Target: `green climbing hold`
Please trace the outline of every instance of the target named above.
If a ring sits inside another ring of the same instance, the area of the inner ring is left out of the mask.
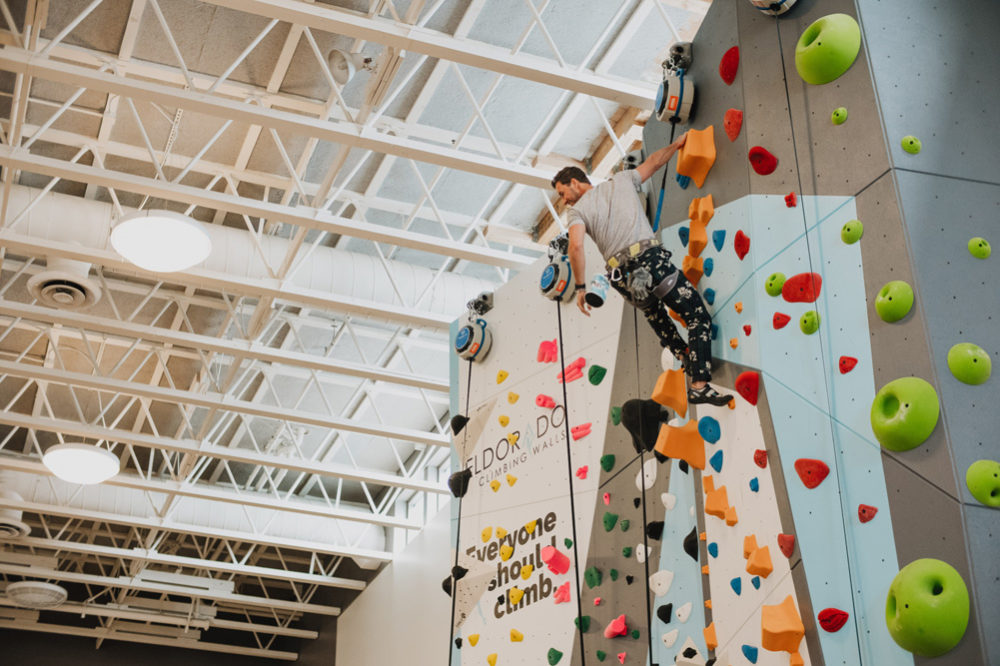
[[[861,41],[860,29],[856,20],[847,14],[835,13],[817,19],[804,30],[795,46],[795,66],[802,79],[811,84],[818,85],[829,83],[844,74],[852,65],[860,51]]]
[[[820,315],[815,311],[806,311],[800,318],[799,326],[801,331],[806,335],[810,335],[814,333],[818,330],[820,322]]]
[[[870,413],[870,419],[874,435],[881,445],[888,450],[900,452],[909,450],[921,445],[934,431],[939,417],[940,405],[936,391],[930,383],[918,377],[904,377],[889,382],[878,391],[873,401]]]
[[[765,283],[765,290],[768,295],[773,296],[780,296],[782,293],[782,289],[787,277],[783,273],[775,272],[768,277]]]
[[[602,662],[606,659],[607,653],[601,650],[597,650],[596,652],[596,656],[598,660],[598,661]]]
[[[603,523],[605,531],[609,532],[613,529],[619,518],[618,514],[613,513],[609,512],[605,512],[603,518]]]
[[[948,366],[954,376],[961,382],[971,385],[979,385],[985,383],[991,376],[991,360],[989,354],[981,347],[973,343],[958,343],[949,350],[947,357]]]
[[[916,136],[908,135],[901,140],[901,145],[904,151],[911,154],[917,154],[921,152],[922,146],[921,142]]]
[[[602,581],[602,572],[597,568],[593,566],[586,569],[584,573],[584,578],[587,585],[591,589],[600,585]]]
[[[625,547],[624,547],[622,551],[622,555],[627,558],[631,557],[633,550],[633,548],[629,546]]]
[[[591,616],[578,616],[574,621],[576,625],[579,629],[581,633],[586,633],[589,629],[591,621]]]
[[[564,541],[565,546],[567,549],[573,547],[573,540],[569,538],[565,538]]]
[[[905,317],[911,311],[914,301],[914,294],[912,288],[907,282],[900,280],[894,280],[885,284],[875,297],[875,308],[880,318],[887,323],[897,322]]]
[[[609,570],[609,576],[612,581],[617,581],[619,574],[618,570],[614,568],[613,568]]]
[[[631,637],[634,639],[638,639],[640,636],[640,631],[637,629],[633,629],[631,633]]]
[[[968,245],[968,250],[973,257],[980,259],[985,259],[989,257],[991,253],[991,247],[989,242],[985,239],[981,237],[974,237],[969,240]]]
[[[611,418],[613,425],[618,425],[621,423],[622,413],[622,409],[620,406],[611,407]]]
[[[607,370],[604,366],[596,365],[591,365],[588,371],[588,379],[592,385],[599,385],[606,375]]]
[[[831,120],[834,125],[840,125],[846,122],[848,115],[846,107],[838,107],[833,111],[831,116]]]
[[[629,528],[630,526],[630,520],[626,519],[622,519],[620,522],[620,527],[622,532],[626,532]]]
[[[1000,461],[983,459],[972,463],[966,471],[966,484],[973,497],[986,506],[995,507],[1000,507]]]
[[[862,238],[863,234],[863,224],[857,219],[851,220],[844,224],[841,231],[841,239],[846,244],[853,244]]]
[[[547,655],[547,661],[550,666],[555,666],[562,659],[563,653],[559,651],[554,648],[550,648]]]
[[[610,472],[613,468],[615,464],[615,458],[614,454],[607,454],[601,457],[600,462],[601,468],[606,472]]]

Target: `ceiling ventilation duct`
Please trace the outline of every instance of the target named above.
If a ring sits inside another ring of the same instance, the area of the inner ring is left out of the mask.
[[[68,594],[65,588],[55,584],[38,581],[23,581],[9,584],[6,588],[6,597],[18,606],[29,608],[55,608],[67,600]]]
[[[17,539],[26,536],[30,533],[30,527],[22,521],[22,511],[14,509],[0,508],[0,540],[6,540]],[[23,497],[15,491],[4,488],[0,485],[0,496],[5,502],[16,503],[23,502]]]
[[[29,292],[41,303],[47,306],[60,309],[79,310],[91,307],[101,299],[102,291],[97,282],[89,277],[90,263],[54,257],[47,257],[45,270],[31,277],[27,284]]]

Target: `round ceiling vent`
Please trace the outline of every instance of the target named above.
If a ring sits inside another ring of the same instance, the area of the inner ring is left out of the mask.
[[[97,282],[89,278],[89,263],[58,258],[49,258],[45,270],[31,277],[27,284],[29,292],[41,303],[49,307],[72,310],[89,308],[100,300],[102,292]]]
[[[26,536],[30,533],[30,527],[21,520],[22,516],[22,511],[11,508],[0,508],[0,540],[6,540],[17,539]],[[15,502],[22,502],[23,498],[16,492],[0,487],[0,498]]]
[[[67,600],[68,594],[64,588],[58,585],[39,581],[23,581],[9,584],[6,589],[6,596],[18,606],[30,608],[52,608],[60,605]]]

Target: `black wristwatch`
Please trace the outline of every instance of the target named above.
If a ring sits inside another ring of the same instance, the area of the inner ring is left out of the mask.
[[[578,283],[574,286],[577,290],[582,289],[586,290],[586,284],[584,283]]]

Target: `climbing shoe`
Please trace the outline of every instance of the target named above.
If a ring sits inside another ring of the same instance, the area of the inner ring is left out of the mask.
[[[725,394],[721,394],[708,384],[700,389],[689,388],[688,393],[688,402],[692,404],[710,404],[716,406],[722,406],[726,405],[733,399],[731,395]]]

